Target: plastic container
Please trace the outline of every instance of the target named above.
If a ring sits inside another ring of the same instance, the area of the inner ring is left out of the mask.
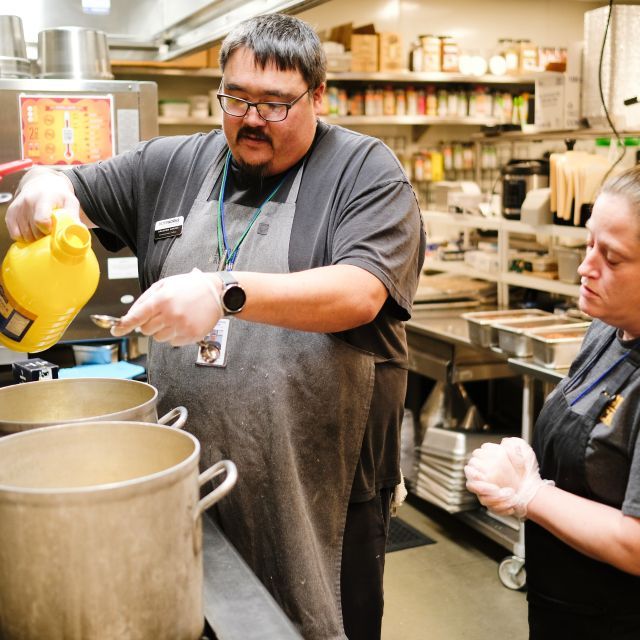
[[[0,273],[0,343],[14,351],[35,353],[49,348],[59,340],[72,320],[95,292],[99,279],[99,266],[91,247],[91,236],[89,230],[66,211],[58,210],[53,213],[51,233],[32,243],[15,242],[9,249],[3,261]]]
[[[189,117],[190,109],[190,103],[186,101],[174,100],[159,100],[159,111],[161,116],[172,118],[185,118]]]
[[[101,364],[108,364],[118,362],[119,345],[114,343],[109,345],[74,345],[72,347],[76,365]]]
[[[208,94],[206,95],[193,95],[189,96],[190,110],[190,116],[197,118],[206,118],[209,116],[210,98]]]
[[[575,284],[580,283],[580,276],[577,271],[578,268],[584,259],[586,252],[584,248],[576,248],[556,247],[555,252],[556,252],[558,267],[558,277],[560,281]]]

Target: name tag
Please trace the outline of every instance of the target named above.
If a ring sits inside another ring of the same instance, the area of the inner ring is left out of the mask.
[[[227,342],[230,323],[230,319],[221,318],[210,333],[200,342],[196,361],[196,365],[211,367],[225,367],[227,358]]]
[[[184,218],[182,215],[177,217],[156,221],[154,229],[154,240],[158,240],[167,238],[180,236],[182,232]]]

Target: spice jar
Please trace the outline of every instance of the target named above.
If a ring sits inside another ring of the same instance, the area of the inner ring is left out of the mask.
[[[426,72],[437,72],[441,71],[441,41],[439,37],[434,35],[420,35],[420,40],[423,52],[422,66],[422,70]]]
[[[459,50],[457,41],[453,38],[448,36],[440,36],[441,44],[441,71],[447,73],[456,73],[459,69]]]

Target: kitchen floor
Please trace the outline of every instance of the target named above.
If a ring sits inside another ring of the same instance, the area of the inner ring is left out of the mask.
[[[382,640],[526,640],[528,636],[526,594],[508,589],[502,585],[497,575],[498,565],[503,558],[511,554],[508,550],[494,543],[451,515],[418,498],[411,496],[398,512],[398,516],[408,524],[437,542],[432,544],[388,553],[386,557],[385,580],[385,609]]]

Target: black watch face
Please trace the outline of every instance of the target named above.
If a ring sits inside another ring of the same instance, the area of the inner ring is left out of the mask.
[[[232,312],[240,311],[246,302],[246,293],[240,286],[232,286],[226,290],[224,294],[224,305]]]

